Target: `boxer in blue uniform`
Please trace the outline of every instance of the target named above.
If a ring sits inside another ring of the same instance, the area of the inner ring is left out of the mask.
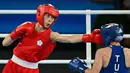
[[[77,57],[76,57],[69,62],[69,67],[73,72],[88,73],[127,73],[129,72],[130,64],[130,49],[122,46],[121,45],[120,43],[123,38],[123,34],[124,34],[122,25],[120,24],[113,23],[109,23],[109,24],[102,25],[100,31],[101,29],[102,39],[103,37],[104,45],[106,47],[98,49],[95,56],[95,60],[93,64],[92,68],[88,68],[86,63],[82,60]]]

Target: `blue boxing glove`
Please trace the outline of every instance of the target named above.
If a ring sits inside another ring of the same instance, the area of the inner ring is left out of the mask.
[[[72,72],[76,72],[85,73],[85,70],[88,69],[86,62],[81,60],[77,57],[73,58],[69,63],[69,68],[70,68]]]

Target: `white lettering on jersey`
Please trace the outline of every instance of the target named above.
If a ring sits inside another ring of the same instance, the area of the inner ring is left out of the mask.
[[[114,64],[114,69],[115,71],[119,71],[120,67],[120,64],[118,64],[120,55],[115,55],[116,59],[116,64]]]
[[[114,66],[114,70],[117,71],[119,71],[120,64],[115,64]]]
[[[118,62],[120,55],[115,55],[116,57],[116,62]]]

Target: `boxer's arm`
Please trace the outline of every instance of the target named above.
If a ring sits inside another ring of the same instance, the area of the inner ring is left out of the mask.
[[[8,46],[14,42],[14,41],[22,36],[26,33],[27,33],[27,30],[29,34],[29,31],[33,30],[28,28],[32,27],[31,26],[27,24],[30,24],[30,22],[26,22],[18,26],[17,27],[17,28],[10,33],[11,34],[6,37],[5,38],[2,42],[3,47],[4,46]]]
[[[85,72],[86,73],[99,73],[103,65],[102,56],[102,51],[103,53],[102,49],[98,49],[96,53],[95,58],[93,65],[94,66],[90,69],[86,69]]]
[[[8,36],[6,36],[2,42],[3,47],[4,46],[8,46],[12,44],[15,40],[12,40],[9,34]]]
[[[59,33],[55,32],[51,32],[51,33],[50,37],[52,41],[55,41],[63,43],[75,43],[82,42],[82,37],[83,35],[78,34],[70,36],[61,36]]]
[[[84,35],[80,34],[76,34],[71,36],[61,36],[59,33],[55,32],[51,32],[51,33],[50,37],[52,41],[56,41],[64,43],[73,43],[86,42],[90,42],[98,44],[103,44],[103,41],[101,35],[100,30],[96,29],[93,31],[91,32],[93,33],[87,34],[82,34]]]

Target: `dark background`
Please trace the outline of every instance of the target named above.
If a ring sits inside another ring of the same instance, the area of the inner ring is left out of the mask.
[[[84,10],[88,9],[95,10],[124,10],[129,9],[129,4],[124,4],[130,2],[126,2],[124,3],[125,0],[31,0],[33,1],[27,0],[0,0],[0,9],[5,10],[35,10],[39,4],[50,3],[60,10]],[[87,28],[86,27],[85,29],[86,23],[85,15],[60,15],[56,23],[51,27],[53,30],[62,34],[80,34],[87,33],[85,32]],[[65,60],[67,59],[68,60],[73,58],[77,56],[83,59],[87,58],[86,57],[86,44],[84,43],[68,44],[62,43],[58,43],[57,41],[57,45],[53,52],[47,59],[50,60],[60,59]],[[23,14],[0,14],[0,33],[9,33],[14,29],[20,24],[26,21],[36,21],[35,16],[35,14],[21,15]],[[92,15],[91,23],[92,29],[92,30],[96,28],[100,28],[100,26],[107,23],[112,22],[118,23],[123,25],[124,27],[125,34],[129,34],[129,15]],[[71,71],[69,69],[67,64],[41,64],[39,65],[40,71],[40,73],[71,73]],[[12,57],[12,51],[13,49],[17,44],[19,40],[18,40],[8,47],[3,47],[1,43],[4,38],[0,38],[0,59],[8,60],[9,59]],[[93,43],[92,42],[92,59],[94,59],[96,50],[102,46],[98,45],[97,45]],[[125,39],[122,41],[122,45],[129,47],[129,39]],[[0,73],[5,65],[5,64],[1,64],[0,67]],[[91,48],[87,48],[90,49],[91,49]]]

